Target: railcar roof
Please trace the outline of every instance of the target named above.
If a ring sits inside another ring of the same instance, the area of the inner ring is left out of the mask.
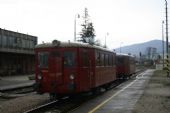
[[[87,43],[83,43],[69,42],[61,42],[57,45],[52,43],[45,43],[36,45],[35,49],[36,48],[69,48],[73,47],[84,48],[92,48],[106,51],[111,52],[113,52],[114,54],[114,52],[110,50],[99,46],[91,45]]]
[[[117,56],[124,56],[135,57],[132,55],[130,55],[122,53],[116,53]]]

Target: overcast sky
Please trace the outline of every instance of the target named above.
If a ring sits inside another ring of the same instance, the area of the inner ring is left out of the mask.
[[[114,48],[131,44],[143,42],[155,39],[161,39],[161,28],[162,20],[165,20],[165,0],[0,0],[0,28],[15,31],[32,35],[38,36],[38,43],[45,42],[49,42],[55,39],[62,41],[74,41],[74,19],[76,14],[83,15],[84,8],[87,7],[90,18],[94,25],[96,33],[96,38],[101,40],[102,44],[104,44],[104,38],[108,32],[109,34],[107,37],[107,46],[110,48]],[[77,17],[77,35],[80,30],[79,27],[82,19]],[[167,8],[170,8],[169,4]],[[170,5],[170,1],[167,0],[169,3]],[[168,15],[170,16],[170,12]]]

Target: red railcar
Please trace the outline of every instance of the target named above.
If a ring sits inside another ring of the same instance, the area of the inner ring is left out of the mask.
[[[130,55],[122,54],[116,54],[116,69],[117,73],[116,71],[117,75],[117,78],[127,78],[131,76],[131,75],[135,73],[135,66],[136,68],[135,61],[135,57]]]
[[[116,56],[114,52],[108,50],[100,47],[94,46],[87,44],[74,43],[68,42],[66,43],[57,41],[53,41],[53,43],[48,43],[37,45],[35,49],[36,55],[36,65],[35,70],[36,74],[36,83],[38,87],[37,91],[41,93],[48,93],[53,96],[54,95],[67,95],[74,94],[91,90],[109,83],[114,81],[115,79],[116,81],[116,65],[115,60]]]

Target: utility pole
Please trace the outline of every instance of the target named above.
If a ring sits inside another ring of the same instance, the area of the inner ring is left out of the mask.
[[[109,33],[106,33],[105,38],[105,43],[104,48],[107,48],[106,41],[107,36],[108,38]]]
[[[120,54],[122,52],[121,48],[121,44],[123,44],[123,42],[121,42],[120,45]]]
[[[85,18],[85,24],[87,28],[88,17],[89,15],[88,16],[88,11],[86,7],[85,9],[85,15],[84,20]]]
[[[162,51],[163,57],[162,55],[163,63],[163,69],[164,67],[164,21],[162,21]]]
[[[80,18],[80,15],[78,14],[76,14],[74,20],[74,41],[75,43],[77,39],[76,38],[76,20],[77,22],[76,18]]]
[[[165,7],[167,8],[165,8],[166,22],[166,51],[167,65],[167,75],[169,78],[169,52],[168,54],[169,50],[169,46],[168,35],[168,11],[167,4],[168,6],[167,0],[165,0]]]

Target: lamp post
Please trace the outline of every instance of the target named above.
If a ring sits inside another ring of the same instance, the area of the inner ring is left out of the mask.
[[[74,20],[74,42],[76,42],[76,18],[80,18],[80,15],[78,14],[76,14]]]
[[[110,33],[106,33],[105,38],[105,47],[104,45],[105,49],[107,47],[106,44],[106,39],[109,34]]]
[[[162,51],[163,57],[162,55],[163,59],[163,69],[164,67],[164,21],[162,21]]]
[[[120,54],[121,52],[121,44],[123,44],[123,42],[121,42],[120,45]]]

